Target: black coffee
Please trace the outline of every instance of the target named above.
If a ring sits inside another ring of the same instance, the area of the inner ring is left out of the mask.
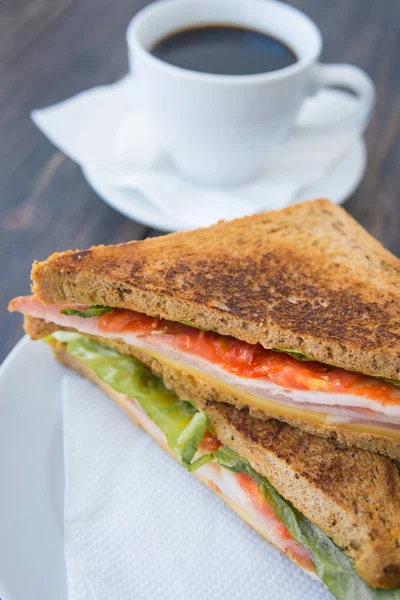
[[[227,75],[247,75],[263,73],[277,70],[291,65],[297,61],[296,55],[292,49],[278,39],[261,32],[240,27],[219,25],[208,25],[178,31],[158,41],[151,50],[152,55],[172,65],[186,69],[207,73]]]

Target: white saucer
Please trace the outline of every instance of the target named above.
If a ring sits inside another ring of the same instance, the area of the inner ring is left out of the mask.
[[[202,186],[185,178],[178,172],[169,156],[168,141],[161,138],[161,131],[149,122],[137,103],[139,96],[138,83],[133,77],[127,76],[117,83],[90,89],[58,104],[32,113],[32,119],[47,137],[70,158],[80,164],[87,181],[104,201],[125,216],[157,229],[166,231],[185,230],[208,225],[222,219],[231,219],[256,212],[282,208],[291,203],[323,196],[337,203],[344,202],[359,184],[366,167],[366,150],[363,138],[354,131],[342,131],[339,125],[354,109],[355,98],[342,91],[327,89],[308,99],[301,108],[290,137],[278,150],[266,152],[265,166],[258,178],[233,186]]]
[[[294,202],[323,197],[339,204],[343,203],[356,189],[360,183],[366,169],[366,148],[364,139],[360,137],[355,139],[327,175],[313,185],[302,189],[299,194],[295,197]],[[89,184],[108,205],[127,217],[153,228],[164,231],[175,231],[180,228],[171,218],[164,214],[148,201],[145,196],[136,190],[128,190],[110,186],[105,183],[104,179],[98,177],[96,172],[83,169],[83,173]]]

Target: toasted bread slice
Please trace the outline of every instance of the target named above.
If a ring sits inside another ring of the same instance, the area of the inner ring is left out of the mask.
[[[97,304],[132,309],[157,317],[186,322],[252,343],[260,343],[266,348],[297,350],[325,363],[356,371],[400,380],[400,261],[387,251],[341,208],[324,199],[295,205],[288,208],[218,224],[208,228],[113,246],[98,246],[88,250],[53,254],[48,260],[32,265],[33,293],[45,303],[68,304]]]
[[[208,380],[204,380],[199,377],[195,378],[192,374],[182,371],[177,368],[170,368],[170,365],[127,344],[121,340],[91,336],[87,336],[105,345],[113,348],[123,354],[132,355],[151,368],[153,372],[163,379],[166,386],[172,388],[183,399],[194,402],[202,411],[209,402],[220,402],[230,404],[239,409],[243,408],[243,400],[233,394],[229,394],[214,386]],[[308,432],[340,443],[346,446],[354,446],[372,452],[377,452],[388,456],[400,462],[400,441],[389,434],[357,431],[334,423],[327,425],[308,420],[290,417],[287,412],[283,416],[276,412],[268,412],[267,408],[262,411],[249,406],[251,415],[266,420],[273,418],[281,420],[294,427],[298,427]],[[27,334],[33,339],[40,339],[56,331],[67,329],[37,318],[25,316],[24,323],[24,328]],[[69,327],[69,331],[75,331]]]
[[[252,417],[247,410],[238,410],[231,406],[211,402],[204,408],[219,440],[250,461],[255,470],[264,475],[281,494],[330,537],[349,555],[362,578],[371,586],[392,588],[400,586],[400,475],[394,463],[389,458],[359,450],[344,449],[339,445],[311,435],[275,420],[263,421]],[[59,361],[73,368],[105,389],[105,385],[78,360],[66,352],[65,344],[53,341],[52,348]]]
[[[238,410],[228,405],[218,403],[207,406],[206,412],[218,439],[249,460],[255,470],[266,477],[279,492],[335,542],[353,561],[357,572],[372,587],[398,587],[400,583],[400,476],[395,464],[386,457],[356,449],[344,449],[338,445],[289,426],[277,420],[262,421],[253,417],[245,410]]]

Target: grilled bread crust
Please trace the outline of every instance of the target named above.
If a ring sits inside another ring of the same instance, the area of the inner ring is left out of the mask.
[[[321,529],[349,555],[361,577],[372,587],[394,588],[400,586],[400,476],[394,463],[388,458],[356,449],[344,449],[339,445],[311,435],[273,419],[266,421],[253,418],[247,410],[238,410],[229,405],[209,402],[205,408],[208,417],[218,439],[250,461],[254,469],[266,477],[277,490],[299,510]],[[91,372],[78,360],[68,354],[64,343],[52,341],[52,348],[58,360],[99,384]]]
[[[53,254],[47,261],[34,263],[32,271],[33,293],[45,303],[97,304],[131,309],[175,321],[182,321],[254,344],[260,342],[265,348],[292,349],[303,352],[321,362],[356,371],[400,380],[400,260],[387,251],[341,208],[324,199],[295,205],[280,211],[274,211],[218,224],[208,228],[113,246],[99,246],[83,251],[71,251]]]
[[[87,336],[107,346],[112,347],[123,354],[134,356],[153,370],[164,381],[165,385],[174,389],[181,398],[195,402],[198,407],[203,410],[208,402],[220,402],[232,405],[239,409],[243,409],[243,399],[224,393],[200,378],[196,379],[188,373],[182,372],[178,369],[170,369],[167,365],[152,357],[135,349],[121,340],[91,336]],[[269,413],[266,408],[262,411],[249,407],[251,414],[257,418],[267,420],[271,418],[280,419],[294,427],[298,427],[307,432],[352,447],[354,446],[372,452],[376,452],[386,455],[400,462],[400,445],[399,441],[389,436],[354,431],[335,424],[325,425],[296,418],[289,418],[286,414],[281,416]],[[32,339],[39,339],[64,328],[37,318],[26,316],[24,322],[24,329]]]

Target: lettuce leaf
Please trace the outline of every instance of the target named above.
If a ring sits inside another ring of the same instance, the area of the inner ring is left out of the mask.
[[[88,318],[96,316],[99,316],[103,314],[110,313],[114,310],[112,307],[106,307],[99,305],[92,305],[87,309],[82,311],[71,308],[64,308],[60,310],[61,314],[65,315],[74,316],[78,316],[82,318]]]
[[[302,352],[291,349],[289,349],[273,348],[272,350],[278,352],[282,352],[288,354],[297,360],[304,361],[312,361],[316,360]]]
[[[55,332],[51,337],[66,343],[68,352],[86,364],[103,381],[119,392],[136,399],[146,413],[163,432],[166,436],[169,446],[181,464],[190,471],[194,471],[213,459],[222,467],[237,473],[246,473],[255,481],[274,512],[287,528],[294,539],[308,550],[318,576],[338,600],[400,600],[400,589],[392,590],[374,589],[367,585],[356,572],[350,560],[339,547],[290,503],[281,496],[268,480],[253,469],[250,463],[228,447],[224,446],[193,461],[200,442],[208,427],[206,414],[197,410],[191,403],[180,400],[175,394],[164,386],[160,379],[133,357],[124,356],[80,334],[69,332]]]
[[[67,342],[67,352],[77,358],[90,368],[100,379],[116,391],[136,399],[148,416],[163,432],[172,451],[182,465],[189,468],[198,446],[206,431],[208,425],[205,413],[201,413],[191,404],[180,399],[163,385],[162,381],[134,357],[123,355],[92,340],[79,334],[70,332],[57,332],[51,335],[58,341]]]
[[[248,474],[256,482],[271,508],[284,524],[294,539],[308,550],[318,576],[338,600],[400,600],[400,589],[392,590],[373,589],[365,583],[355,570],[350,560],[340,548],[315,525],[279,494],[266,478],[262,476],[253,469],[248,461],[229,448],[223,447],[213,453],[217,463],[221,466],[235,472]]]

